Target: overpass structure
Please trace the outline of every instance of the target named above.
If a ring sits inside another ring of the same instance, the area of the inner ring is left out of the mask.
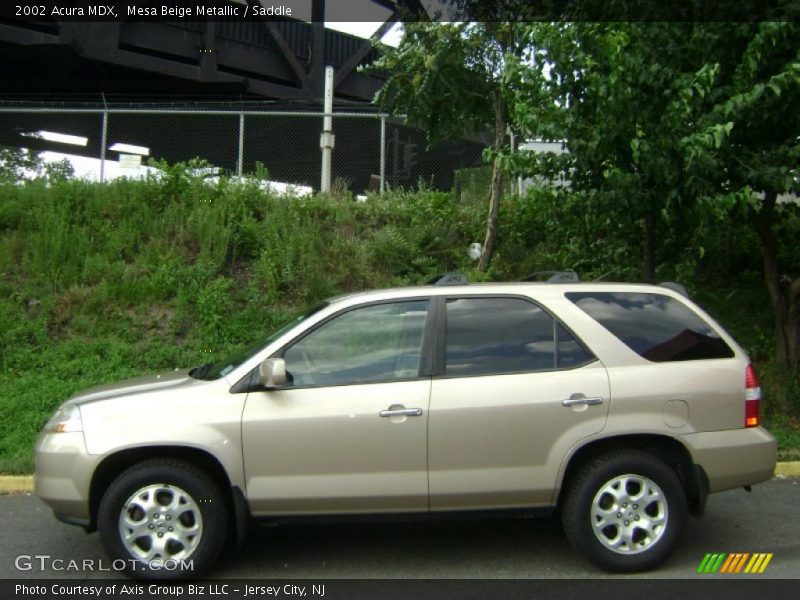
[[[265,110],[321,111],[325,66],[334,66],[334,111],[376,112],[370,101],[385,79],[381,75],[360,73],[357,67],[370,63],[377,56],[370,40],[326,28],[326,0],[308,0],[310,20],[277,19],[177,20],[166,21],[125,19],[103,22],[80,22],[50,19],[0,19],[0,145],[28,147],[116,159],[111,142],[126,142],[148,147],[152,156],[175,162],[201,156],[224,168],[250,170],[257,161],[266,164],[275,179],[317,186],[320,118],[247,118],[248,136],[237,144],[240,122],[238,112]],[[381,146],[387,154],[387,183],[414,186],[420,177],[442,188],[452,184],[452,170],[480,161],[481,145],[464,139],[427,152],[424,133],[401,124],[382,126],[375,120],[335,119],[334,175],[352,183],[354,191],[364,189],[377,170],[375,165]],[[382,11],[382,23],[372,36],[379,39],[407,14],[423,12],[421,0],[360,0]],[[57,142],[30,137],[41,130],[61,132],[88,138],[86,146],[66,148]],[[122,108],[181,109],[181,114],[165,112],[155,115],[113,114]],[[191,121],[186,111],[230,110],[232,119],[218,113]],[[110,134],[99,115],[110,107]],[[244,165],[237,165],[237,150],[244,145]],[[66,112],[71,108],[93,112]]]
[[[383,81],[380,77],[358,73],[357,66],[373,61],[375,55],[370,41],[326,28],[326,0],[307,0],[310,5],[310,22],[288,18],[207,20],[139,20],[123,17],[109,22],[77,22],[70,20],[20,18],[0,20],[0,61],[4,75],[0,82],[0,94],[95,94],[101,91],[110,96],[176,95],[229,97],[236,96],[276,99],[321,99],[325,65],[336,68],[335,92],[338,99],[368,102]],[[423,9],[419,0],[355,0],[383,9],[383,23],[372,37],[379,39],[399,21],[405,10],[419,15]],[[145,1],[139,3],[143,8],[161,3]],[[231,0],[221,0],[221,4],[242,4]]]

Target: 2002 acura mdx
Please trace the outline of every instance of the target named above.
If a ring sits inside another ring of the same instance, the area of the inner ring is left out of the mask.
[[[496,283],[471,285],[437,285],[373,291],[331,299],[238,356],[211,365],[94,388],[65,401],[45,427],[36,447],[36,491],[60,519],[98,532],[108,554],[132,576],[151,578],[197,576],[213,565],[228,538],[243,538],[250,517],[413,513],[426,514],[507,509],[559,510],[568,540],[594,564],[609,571],[637,571],[655,567],[675,548],[690,513],[701,515],[708,494],[770,479],[776,463],[776,441],[759,423],[760,387],[744,350],[700,308],[672,287],[602,283]]]

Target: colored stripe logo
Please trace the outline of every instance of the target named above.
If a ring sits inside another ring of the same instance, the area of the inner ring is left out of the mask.
[[[759,574],[764,573],[773,556],[773,553],[707,553],[704,557],[697,569],[697,573],[708,574]]]

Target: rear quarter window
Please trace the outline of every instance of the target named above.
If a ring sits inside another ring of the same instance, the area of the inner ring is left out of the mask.
[[[449,376],[472,376],[544,371],[558,369],[577,368],[595,359],[568,330],[539,306],[527,300],[505,297],[448,298],[446,305],[445,373]]]
[[[666,295],[651,293],[605,292],[567,292],[566,297],[639,355],[653,362],[662,362],[730,358],[734,356],[734,352],[710,325],[690,308],[679,301]]]

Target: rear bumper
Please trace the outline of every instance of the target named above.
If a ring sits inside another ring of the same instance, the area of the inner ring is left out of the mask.
[[[758,483],[770,479],[774,474],[777,458],[777,442],[769,432],[760,427],[689,434],[680,437],[691,452],[694,463],[700,466],[708,477],[709,491],[711,493]]]

